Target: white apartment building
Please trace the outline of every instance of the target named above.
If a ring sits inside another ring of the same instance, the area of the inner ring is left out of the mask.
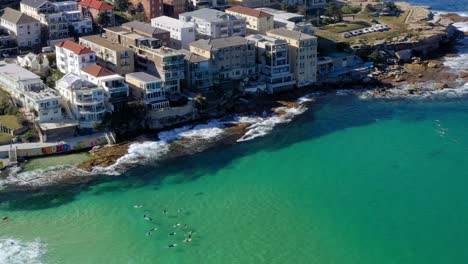
[[[257,51],[257,56],[256,54],[258,69],[259,79],[266,84],[266,92],[271,93],[275,93],[293,89],[296,83],[291,72],[291,68],[289,62],[289,49],[288,44],[286,41],[258,34],[256,35],[250,35],[245,38],[255,43]]]
[[[80,12],[76,1],[69,1],[57,2],[45,0],[21,0],[20,7],[21,12],[30,16],[40,21],[40,22],[47,30],[48,37],[47,35],[48,44],[52,45],[60,41],[71,38],[73,32],[70,32],[69,27],[72,26],[74,33],[79,34],[91,33],[93,29],[92,20],[91,18],[85,18]]]
[[[32,48],[32,47],[40,44],[41,38],[41,26],[39,21],[29,16],[11,8],[5,8],[2,15],[0,17],[0,26],[8,30],[9,34],[14,36],[16,38],[18,47],[25,47]]]
[[[69,107],[75,120],[79,121],[79,128],[85,128],[92,129],[101,123],[105,115],[106,110],[105,103],[105,93],[103,88],[89,81],[83,76],[72,73],[68,73],[64,77],[57,81],[56,89],[57,89],[64,100],[66,100]]]
[[[64,41],[56,44],[56,54],[57,66],[60,71],[65,74],[69,73],[73,73],[77,75],[81,75],[81,69],[82,69],[96,63],[96,53],[90,49],[86,47],[74,42],[69,40]]]
[[[188,49],[190,43],[195,41],[195,26],[191,23],[184,22],[167,16],[162,16],[151,19],[151,25],[154,27],[169,31],[170,33],[171,43],[170,48],[180,49],[181,48]]]
[[[82,69],[81,72],[82,76],[84,76],[91,82],[99,86],[103,87],[105,92],[106,100],[109,104],[110,111],[114,111],[114,104],[116,104],[127,101],[129,97],[129,86],[125,81],[124,77],[113,72],[103,67],[96,64],[92,65]]]
[[[39,76],[15,64],[9,64],[1,62],[0,65],[0,85],[15,99],[17,103],[24,107],[26,110],[34,115],[36,121],[41,123],[50,121],[54,121],[63,119],[63,116],[61,112],[61,98],[56,91],[46,86]]]
[[[283,28],[276,28],[278,29],[271,30],[267,32],[267,36],[273,37],[278,39],[285,40],[289,46],[289,54],[291,67],[293,72],[297,87],[301,87],[309,85],[317,81],[317,37],[300,32]]]
[[[213,9],[204,8],[195,11],[189,12],[184,13],[179,15],[179,20],[192,23],[195,25],[195,30],[198,38],[221,38],[233,36],[246,36],[246,18],[232,15],[228,14],[224,12]]]
[[[163,88],[163,81],[159,78],[144,72],[136,72],[125,75],[125,79],[132,89],[132,95],[134,99],[139,100],[143,100],[144,104],[151,110],[160,110],[165,109],[170,107],[170,103],[165,96],[165,92]]]
[[[189,0],[189,3],[194,7],[199,9],[204,8],[210,8],[212,7],[221,8],[229,6],[226,0]]]

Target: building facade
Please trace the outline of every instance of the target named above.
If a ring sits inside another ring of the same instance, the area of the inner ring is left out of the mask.
[[[16,39],[18,47],[23,48],[31,48],[40,45],[41,41],[41,26],[39,21],[31,17],[16,10],[9,8],[7,8],[0,12],[0,26],[8,30],[9,34],[14,36]]]
[[[159,78],[163,81],[163,88],[165,92],[169,94],[180,93],[181,91],[181,83],[185,76],[185,63],[184,59],[185,55],[180,51],[169,48],[163,47],[159,49],[153,49],[145,47],[139,47],[135,49],[136,53],[136,61],[138,70],[146,72]]]
[[[271,1],[269,0],[233,0],[232,3],[236,4],[234,5],[239,5],[252,8],[259,7],[263,7],[271,5]]]
[[[162,29],[170,32],[170,37],[171,41],[169,47],[177,49],[183,48],[188,49],[190,43],[195,41],[195,26],[191,23],[187,23],[170,17],[165,16],[157,17],[151,20],[151,26]]]
[[[247,32],[251,34],[265,34],[265,32],[274,28],[274,22],[273,15],[267,13],[262,11],[247,7],[241,6],[234,6],[226,10],[226,13],[229,14],[246,18],[246,24]]]
[[[289,53],[291,68],[297,83],[297,87],[301,87],[315,83],[317,80],[317,38],[313,36],[300,32],[283,28],[278,28],[267,32],[267,36],[273,37],[278,39],[285,40],[289,46]]]
[[[136,33],[120,26],[118,27],[105,28],[105,34],[107,40],[113,43],[119,44],[126,47],[131,48],[143,46],[156,49],[156,48],[160,48],[162,44],[160,39],[150,37]]]
[[[91,17],[96,23],[98,18],[101,15],[105,15],[110,18],[109,19],[109,23],[107,26],[113,25],[115,24],[115,20],[113,12],[113,6],[106,2],[105,2],[98,0],[81,0],[78,5],[79,5],[79,9],[83,16],[86,17]]]
[[[256,76],[255,43],[244,38],[235,36],[237,37],[231,37],[216,39],[204,40],[204,39],[193,42],[190,46],[190,51],[195,54],[210,59],[210,66],[213,71],[213,81],[218,83],[233,80],[243,80],[247,81]]]
[[[146,106],[148,110],[161,110],[169,108],[171,103],[167,100],[165,91],[163,88],[163,81],[159,78],[144,72],[136,72],[125,75],[125,81],[130,85],[133,99],[143,101]]]
[[[106,112],[104,90],[103,88],[89,81],[83,76],[72,73],[69,73],[57,81],[56,88],[67,103],[72,113],[74,119],[78,121],[80,128],[84,128],[93,129],[102,122]]]
[[[192,90],[197,92],[207,90],[213,87],[213,80],[212,71],[210,65],[210,59],[193,53],[187,50],[179,50],[185,54],[185,72],[184,89]]]
[[[170,32],[166,30],[159,28],[155,27],[150,24],[137,21],[133,21],[126,23],[122,24],[122,27],[133,32],[149,37],[154,38],[161,40],[161,46],[169,46],[171,42],[170,36]]]
[[[289,61],[289,51],[288,42],[259,34],[257,35],[251,35],[245,38],[255,43],[257,51],[257,60],[259,80],[266,84],[266,92],[271,93],[275,93],[293,89],[296,83],[291,72]]]
[[[43,36],[43,41],[49,45],[53,45],[64,40],[69,39],[74,35],[87,34],[93,31],[92,19],[84,17],[78,9],[78,5],[76,1],[70,1],[56,2],[44,0],[23,0],[20,4],[21,12],[30,16],[39,21],[42,25],[45,32]]]
[[[181,21],[191,23],[195,25],[195,30],[198,38],[221,38],[233,36],[246,36],[246,19],[243,17],[234,16],[218,10],[205,8],[194,11],[185,13],[179,15],[179,18]]]
[[[41,123],[52,121],[62,120],[63,116],[61,110],[61,97],[56,91],[46,86],[39,76],[15,64],[9,64],[1,62],[0,65],[0,84],[15,100],[19,104],[25,108],[26,110],[34,115],[35,120]]]
[[[123,75],[134,71],[134,54],[132,49],[112,42],[108,40],[97,35],[90,36],[86,36],[79,39],[80,44],[94,51],[98,59],[98,64],[107,68],[118,74]]]
[[[179,14],[186,12],[186,7],[187,5],[185,0],[163,0],[163,14],[170,17],[177,18]]]
[[[96,53],[92,50],[86,47],[74,42],[69,40],[65,40],[65,41],[57,43],[55,46],[56,54],[57,67],[59,71],[65,74],[72,73],[79,75],[82,69],[96,63]]]
[[[129,0],[129,2],[136,10],[141,12],[143,13],[145,17],[145,21],[148,22],[153,18],[156,17],[163,15],[163,0]]]

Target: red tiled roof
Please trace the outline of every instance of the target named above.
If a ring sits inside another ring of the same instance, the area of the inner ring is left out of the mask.
[[[113,6],[105,2],[104,2],[97,0],[83,0],[79,2],[79,5],[86,7],[95,9],[101,11],[108,10],[112,10],[113,8]]]
[[[105,76],[114,75],[115,73],[103,67],[96,64],[93,64],[89,66],[82,69],[82,71],[91,75],[95,77],[101,77]]]
[[[267,13],[263,11],[257,10],[252,8],[241,6],[234,6],[225,10],[238,13],[254,17],[273,17],[272,15]]]
[[[69,50],[78,55],[90,54],[95,53],[94,51],[86,47],[74,42],[69,40],[65,40],[65,41],[57,43],[56,45],[57,47],[61,47]]]

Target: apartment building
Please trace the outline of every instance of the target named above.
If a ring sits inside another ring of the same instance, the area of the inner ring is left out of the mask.
[[[97,35],[92,35],[90,36],[80,37],[79,41],[81,45],[87,47],[95,52],[98,59],[98,64],[107,68],[118,74],[123,75],[134,71],[134,54],[132,49],[112,42],[108,40]]]
[[[268,6],[271,5],[271,1],[269,0],[232,0],[231,3],[238,5],[252,8]]]
[[[117,27],[105,28],[105,34],[108,41],[130,48],[143,46],[155,49],[162,47],[162,41],[159,39],[142,35],[134,32],[128,29],[119,26]]]
[[[202,39],[192,43],[189,50],[193,53],[211,60],[211,64],[210,66],[214,72],[213,80],[220,82],[234,80],[247,80],[256,76],[255,43],[242,37],[234,36],[236,37],[231,37],[206,40]]]
[[[170,32],[166,30],[159,28],[155,27],[148,23],[144,23],[139,21],[134,21],[122,24],[122,27],[136,33],[143,35],[147,37],[155,38],[161,40],[161,46],[169,46],[170,44]]]
[[[91,17],[95,22],[101,14],[103,14],[109,17],[109,25],[113,25],[115,24],[115,20],[113,12],[113,6],[106,2],[105,2],[98,0],[82,0],[78,3],[80,12],[86,17]]]
[[[179,19],[184,22],[194,23],[195,27],[195,31],[198,38],[221,38],[233,36],[246,36],[246,18],[232,15],[226,13],[215,9],[204,8],[195,11],[184,13],[179,15]]]
[[[23,106],[26,111],[33,114],[35,118],[35,120],[41,123],[64,119],[61,110],[61,97],[56,91],[46,86],[39,76],[15,64],[0,62],[0,86],[9,93],[19,105]]]
[[[56,2],[45,0],[22,0],[20,6],[21,12],[30,16],[39,21],[42,25],[46,32],[46,35],[42,38],[47,41],[48,45],[53,45],[58,42],[71,38],[75,34],[84,34],[91,33],[93,30],[92,19],[84,17],[78,9],[78,5],[76,1],[68,1]]]
[[[129,0],[129,3],[137,10],[144,13],[145,17],[145,21],[148,22],[153,18],[156,17],[163,15],[163,0]]]
[[[70,110],[73,118],[79,122],[79,127],[82,128],[93,129],[102,122],[106,111],[104,89],[101,87],[89,81],[83,76],[73,73],[69,73],[57,81],[56,88],[67,103],[68,107]]]
[[[165,90],[163,88],[163,81],[159,78],[144,72],[136,72],[125,75],[125,81],[130,85],[133,99],[138,100],[142,100],[147,107],[148,110],[159,110],[166,109],[170,107],[170,103],[168,99],[167,101]]]
[[[250,35],[245,38],[255,43],[257,52],[257,60],[259,80],[266,83],[266,92],[271,93],[275,93],[293,89],[296,83],[291,72],[289,61],[289,50],[288,43],[284,40],[274,38],[258,34],[256,35]]]
[[[241,6],[234,6],[226,10],[226,13],[232,15],[240,17],[244,17],[246,20],[246,24],[247,32],[251,34],[265,34],[265,32],[274,28],[274,22],[273,15],[267,13],[262,11],[247,7]]]
[[[228,1],[224,0],[189,0],[189,2],[193,7],[198,9],[205,8],[224,8],[228,6]]]
[[[39,21],[29,16],[11,8],[6,8],[2,11],[0,11],[0,27],[4,27],[8,31],[10,35],[15,37],[18,47],[23,48],[31,48],[40,45],[41,39],[41,26]]]
[[[129,97],[129,86],[125,81],[124,77],[113,72],[103,67],[96,64],[94,64],[82,69],[81,74],[86,77],[86,79],[95,84],[104,88],[105,94],[106,102],[110,106],[108,107],[111,111],[115,111],[115,106],[117,106],[121,103],[128,101]]]
[[[267,36],[273,37],[278,39],[285,40],[289,46],[289,53],[291,68],[297,83],[297,87],[301,87],[315,83],[317,80],[317,38],[313,36],[300,32],[283,28],[278,28],[267,32]]]
[[[92,50],[86,47],[74,42],[69,40],[65,40],[65,41],[57,43],[55,46],[56,54],[57,67],[59,71],[65,74],[72,73],[79,75],[82,69],[96,63],[96,53]]]
[[[170,32],[170,37],[171,41],[169,47],[176,49],[185,48],[183,49],[188,49],[191,42],[195,41],[195,26],[191,23],[184,22],[167,16],[162,16],[151,19],[151,26],[162,29]]]
[[[159,78],[163,81],[163,88],[166,93],[172,94],[181,92],[181,83],[185,76],[185,63],[184,59],[185,55],[180,51],[165,47],[157,49],[153,49],[145,47],[135,48],[136,54],[136,64],[138,70],[146,72]]]
[[[210,66],[210,59],[193,53],[187,50],[182,49],[181,52],[185,54],[185,79],[183,85],[184,89],[188,89],[194,91],[201,91],[210,89],[213,85],[213,79],[212,72]]]

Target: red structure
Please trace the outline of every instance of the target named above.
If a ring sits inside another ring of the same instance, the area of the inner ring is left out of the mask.
[[[105,2],[98,0],[83,0],[78,3],[80,11],[84,16],[92,17],[95,22],[98,17],[101,13],[103,13],[110,17],[110,26],[114,25],[115,23],[113,12],[113,6]]]
[[[145,21],[148,22],[152,19],[150,18],[158,17],[163,15],[163,0],[129,0],[129,4],[130,2],[137,12],[143,12],[145,16]]]

